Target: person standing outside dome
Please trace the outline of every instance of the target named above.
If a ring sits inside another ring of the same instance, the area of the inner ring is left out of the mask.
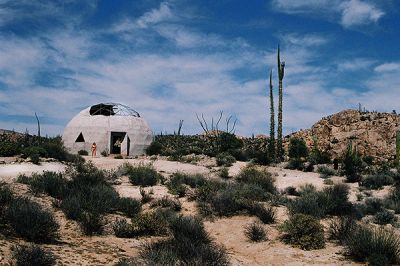
[[[96,157],[96,154],[97,146],[95,142],[94,141],[91,147],[92,155],[92,157]]]

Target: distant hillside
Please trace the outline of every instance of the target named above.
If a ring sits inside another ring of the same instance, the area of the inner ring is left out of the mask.
[[[311,129],[302,130],[285,137],[285,143],[287,147],[290,137],[299,137],[304,139],[309,147],[311,148],[313,144],[312,136],[316,135],[320,149],[329,152],[333,158],[339,158],[343,155],[350,140],[352,140],[354,145],[362,155],[369,155],[380,161],[390,160],[395,158],[395,151],[396,133],[400,125],[400,115],[390,113],[368,112],[361,112],[354,110],[345,110],[322,119],[313,125]]]

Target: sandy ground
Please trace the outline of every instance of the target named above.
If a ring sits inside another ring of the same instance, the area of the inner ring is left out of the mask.
[[[283,244],[279,239],[277,224],[264,226],[268,233],[269,241],[258,243],[252,243],[247,240],[243,232],[244,226],[257,219],[253,217],[240,215],[229,218],[220,218],[210,221],[205,221],[206,229],[218,244],[224,245],[227,250],[233,265],[348,265],[353,263],[341,256],[342,248],[332,243],[327,243],[326,249],[310,251],[306,251]],[[82,235],[76,222],[67,220],[62,212],[53,208],[50,197],[43,196],[37,199],[48,208],[53,210],[61,227],[59,244],[53,245],[43,245],[59,256],[58,265],[113,265],[119,258],[137,255],[140,245],[150,239],[123,239],[113,236],[110,228],[106,229],[107,234],[103,236],[87,237]],[[214,177],[219,168],[215,167],[177,162],[161,159],[154,161],[147,157],[136,159],[116,159],[100,157],[96,158],[85,157],[100,168],[109,170],[114,169],[126,162],[133,164],[152,163],[154,167],[166,177],[175,172],[199,173]],[[22,184],[16,184],[12,182],[20,173],[29,174],[34,172],[49,171],[64,171],[65,165],[58,163],[43,163],[39,166],[28,163],[20,164],[6,164],[0,165],[0,181],[11,183],[13,190],[20,194],[30,195],[28,187]],[[281,190],[289,186],[298,187],[305,184],[310,183],[321,189],[326,186],[317,173],[309,173],[272,167],[267,167],[276,180],[276,186]],[[131,185],[127,177],[121,177],[115,187],[121,196],[140,199],[139,187]],[[6,239],[0,234],[0,265],[4,265],[10,259],[10,246],[24,241],[19,239]],[[196,215],[196,204],[183,198],[181,202],[183,207],[181,213],[185,215]],[[151,189],[153,198],[161,198],[169,193],[163,185],[158,185],[144,189],[149,193]],[[243,162],[237,162],[228,170],[231,176],[236,175],[247,164]],[[278,207],[278,224],[282,222],[287,219],[287,212],[285,207]],[[351,186],[350,198],[354,202],[358,191],[357,183]],[[335,183],[342,181],[343,177],[331,177]],[[112,222],[116,217],[111,215],[107,219]],[[383,195],[385,190],[375,192]]]

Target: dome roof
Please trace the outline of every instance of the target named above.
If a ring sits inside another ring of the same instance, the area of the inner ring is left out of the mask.
[[[97,115],[110,116],[129,116],[140,117],[140,114],[136,111],[129,107],[128,106],[117,103],[100,103],[90,107],[89,112],[91,116]]]

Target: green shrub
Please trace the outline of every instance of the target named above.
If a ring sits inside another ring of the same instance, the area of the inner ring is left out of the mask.
[[[285,188],[283,192],[284,194],[294,196],[300,196],[300,194],[295,187],[291,186],[289,186]]]
[[[133,217],[140,213],[141,209],[141,202],[137,200],[132,198],[128,198],[122,197],[117,200],[116,209],[122,212],[129,217]]]
[[[367,188],[372,189],[379,189],[387,185],[392,185],[394,182],[393,178],[390,175],[379,173],[378,174],[370,175],[365,178],[362,180],[361,185]]]
[[[255,184],[261,187],[264,191],[268,193],[275,194],[277,193],[277,189],[274,184],[275,181],[271,174],[265,170],[258,170],[254,167],[247,167],[243,169],[242,169],[236,177],[236,179],[239,183],[254,184]]]
[[[18,155],[20,152],[20,145],[19,147],[18,143],[6,140],[2,140],[1,142],[0,140],[0,157],[4,157]]]
[[[315,187],[306,187],[304,186],[300,192],[301,196],[289,202],[288,205],[289,212],[293,215],[293,214],[300,213],[310,215],[319,218],[325,217],[327,215],[348,215],[352,213],[354,209],[352,204],[348,201],[348,197],[349,189],[347,185],[341,184],[337,184],[330,187],[326,187],[323,191],[315,191]]]
[[[31,154],[30,157],[32,163],[38,165],[40,164],[40,158],[38,154]]]
[[[228,167],[233,165],[232,164],[236,162],[236,161],[235,157],[234,157],[228,153],[224,152],[223,153],[219,153],[216,157],[216,161],[218,166],[224,166]]]
[[[224,167],[220,169],[219,174],[218,174],[220,178],[227,179],[229,179],[230,178],[229,173],[229,168],[225,167]]]
[[[103,157],[108,157],[109,153],[107,149],[106,149],[102,151],[101,154]]]
[[[44,249],[37,245],[17,245],[12,248],[12,255],[16,266],[50,266],[55,265],[56,259],[52,252],[44,250]]]
[[[25,198],[15,198],[9,205],[5,212],[5,218],[17,235],[31,241],[39,243],[44,242],[50,242],[56,239],[58,235],[58,230],[59,226],[54,217],[53,214],[46,210],[37,203]]]
[[[155,207],[169,208],[175,211],[179,211],[182,209],[182,205],[180,201],[177,199],[170,198],[169,196],[165,196],[160,199],[158,199],[154,201],[150,204],[150,207],[154,208]]]
[[[398,237],[393,232],[387,231],[380,229],[373,230],[363,226],[358,226],[345,241],[345,248],[348,254],[356,260],[361,262],[368,261],[373,261],[377,257],[381,259],[381,262],[385,261],[389,262],[386,264],[395,264],[399,263],[400,255],[400,242]]]
[[[143,187],[149,186],[155,186],[160,178],[160,174],[158,174],[154,167],[150,165],[144,165],[142,164],[131,168],[128,173],[130,182],[134,185],[145,186]]]
[[[325,247],[325,243],[323,226],[320,224],[318,220],[311,216],[302,214],[295,214],[280,227],[284,234],[281,239],[286,243],[291,245],[305,250],[320,249]]]
[[[78,221],[82,231],[85,235],[92,236],[90,235],[100,234],[103,232],[104,222],[102,215],[96,212],[90,211],[83,211],[80,215]]]
[[[13,202],[14,197],[12,192],[8,185],[1,183],[0,184],[0,213],[2,209],[2,208],[11,203],[12,200]]]
[[[308,149],[306,144],[304,140],[299,138],[291,138],[290,141],[288,151],[289,158],[295,158],[297,159],[302,158],[306,158],[308,155]]]
[[[367,198],[365,201],[365,206],[364,211],[363,209],[364,214],[368,214],[373,215],[383,210],[384,205],[382,200],[378,198]]]
[[[86,156],[89,155],[88,151],[84,150],[80,150],[79,149],[78,154],[82,156]]]
[[[387,210],[383,210],[383,211],[378,212],[375,214],[374,221],[377,224],[383,225],[388,224],[393,224],[397,221],[397,217],[391,212]]]
[[[41,174],[33,174],[31,178],[27,179],[28,184],[30,185],[30,189],[36,194],[45,193],[55,198],[61,198],[67,194],[67,180],[63,177],[61,173],[52,172],[48,171],[45,171]]]
[[[329,167],[325,166],[320,166],[317,168],[317,172],[320,173],[320,177],[326,179],[324,178],[328,178],[337,174],[335,170]]]
[[[207,180],[203,175],[199,174],[188,174],[177,172],[172,175],[172,176],[167,184],[167,187],[170,193],[181,197],[185,196],[186,192],[186,189],[184,185],[188,185],[192,188],[197,188],[205,184]]]
[[[156,155],[160,154],[163,148],[162,144],[160,142],[156,141],[152,141],[152,142],[146,149],[146,154],[149,155]]]
[[[131,238],[137,236],[137,232],[132,225],[127,222],[126,219],[117,219],[112,225],[115,236],[119,238]]]
[[[144,204],[149,202],[154,199],[153,198],[153,196],[152,198],[151,193],[147,193],[141,186],[139,189],[142,199],[141,197],[141,203]]]
[[[181,215],[172,220],[171,225],[170,223],[170,228],[175,240],[179,242],[187,240],[195,245],[203,243],[210,243],[211,241],[210,236],[204,228],[203,223],[198,219],[194,217],[188,216],[183,216]]]
[[[136,216],[132,219],[132,225],[135,229],[135,234],[142,236],[144,235],[149,236],[162,236],[168,234],[169,217],[158,211],[148,213],[141,213]]]
[[[119,154],[120,155],[116,155],[115,154],[114,159],[123,159],[123,156]]]
[[[141,264],[154,265],[228,265],[229,263],[224,249],[216,245],[212,242],[201,221],[193,217],[184,217],[180,216],[172,220],[170,227],[173,237],[172,239],[164,240],[157,242],[146,244],[140,253],[140,257],[145,263]]]
[[[105,184],[107,179],[106,172],[97,168],[91,161],[86,163],[80,163],[76,164],[72,167],[68,168],[66,171],[70,177],[72,181],[71,186],[79,187],[90,186],[101,184]]]
[[[258,224],[260,223],[253,222],[253,223],[246,225],[245,228],[244,233],[248,239],[255,242],[264,241],[267,239],[266,232],[263,226],[264,225]]]
[[[285,169],[299,170],[301,171],[305,170],[305,165],[303,160],[299,158],[290,158],[286,166],[285,165]]]
[[[357,225],[355,220],[351,217],[347,216],[341,216],[343,217],[338,217],[331,220],[328,227],[328,231],[329,239],[338,240],[342,245],[344,242],[351,234],[356,228]]]
[[[262,203],[252,202],[247,208],[250,214],[257,216],[264,224],[272,224],[276,222],[276,210],[274,207],[270,206],[265,207]]]
[[[356,149],[353,149],[352,143],[350,142],[347,148],[346,152],[342,161],[342,166],[347,182],[359,182],[361,179],[361,173],[363,169],[363,162],[361,158]]]

